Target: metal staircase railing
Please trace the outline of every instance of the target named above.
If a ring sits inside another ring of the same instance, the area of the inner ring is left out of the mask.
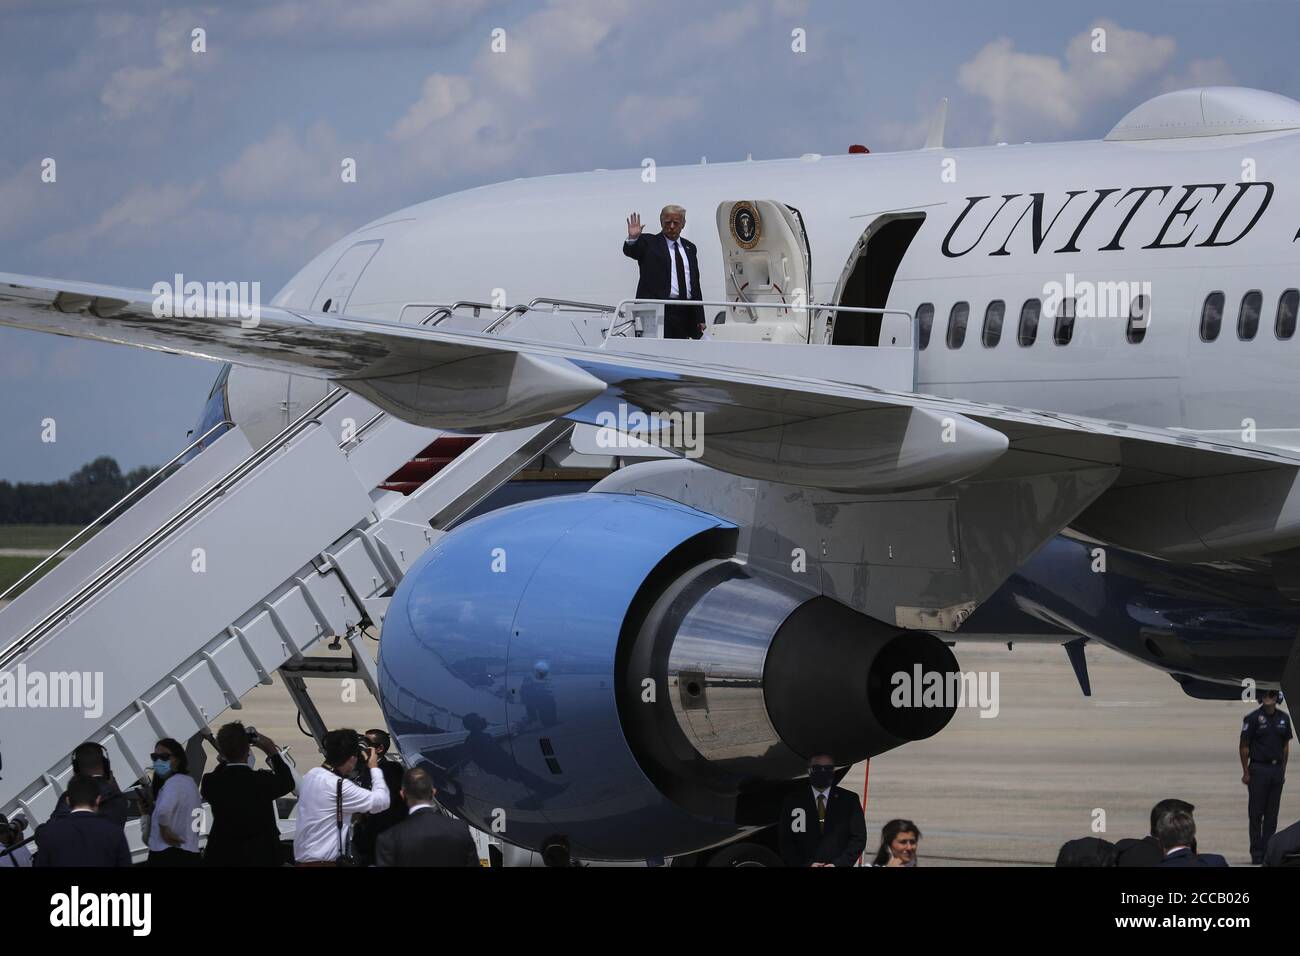
[[[320,424],[320,416],[349,393],[337,386],[327,394],[264,446],[256,451],[143,539],[134,547],[116,559],[68,598],[0,652],[0,668],[8,665],[16,657],[32,647],[61,621],[83,606],[141,560],[153,547],[191,519],[309,426]]]
[[[28,580],[39,576],[39,572],[48,564],[56,560],[64,552],[69,550],[91,531],[107,523],[107,519],[119,512],[140,496],[145,488],[152,485],[173,466],[181,461],[192,451],[199,447],[217,430],[232,427],[234,423],[228,419],[215,425],[121,498],[102,514],[93,520],[8,588],[0,594],[1,602],[18,592]],[[8,649],[0,653],[0,660]]]

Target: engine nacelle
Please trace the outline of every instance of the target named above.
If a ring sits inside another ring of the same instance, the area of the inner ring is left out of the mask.
[[[382,706],[404,754],[432,770],[443,802],[481,829],[532,849],[563,840],[583,859],[636,859],[694,851],[724,841],[747,827],[775,823],[780,801],[812,752],[829,751],[842,766],[937,731],[951,718],[952,708],[890,708],[890,674],[957,669],[947,645],[929,635],[900,632],[786,581],[755,573],[734,559],[737,528],[722,519],[655,497],[593,493],[525,503],[483,515],[445,536],[412,568],[392,598],[384,623],[379,660]]]

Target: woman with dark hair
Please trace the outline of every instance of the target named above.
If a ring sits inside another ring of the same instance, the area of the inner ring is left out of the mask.
[[[165,738],[158,741],[150,757],[153,769],[152,787],[153,807],[149,821],[147,866],[195,866],[200,862],[197,820],[201,802],[198,786],[188,774],[188,761],[184,748],[175,739]]]
[[[912,821],[903,819],[894,819],[885,824],[882,829],[881,844],[872,864],[875,867],[913,867],[917,865],[917,850],[921,834],[918,827]]]

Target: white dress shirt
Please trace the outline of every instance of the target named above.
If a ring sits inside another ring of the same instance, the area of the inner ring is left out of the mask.
[[[670,298],[679,298],[679,287],[676,269],[676,261],[674,251],[675,246],[680,248],[680,253],[683,264],[686,283],[686,290],[681,297],[688,297],[691,284],[691,273],[689,261],[685,247],[680,239],[673,241],[668,241],[670,272]]]
[[[338,859],[342,852],[336,817],[337,794],[339,777],[331,771],[322,767],[314,767],[304,775],[300,786],[294,842],[294,857],[296,862],[330,862]],[[375,768],[370,771],[372,787],[369,791],[348,780],[343,780],[342,795],[344,838],[355,813],[377,813],[388,808],[391,797],[381,769]]]
[[[147,845],[150,852],[161,852],[174,846],[163,838],[160,827],[164,825],[184,841],[177,848],[194,853],[199,853],[199,834],[195,824],[198,818],[196,813],[202,802],[198,787],[189,775],[182,773],[174,773],[167,778],[159,792],[157,801],[150,817]]]

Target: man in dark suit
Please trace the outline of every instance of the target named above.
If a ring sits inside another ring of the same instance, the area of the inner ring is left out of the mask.
[[[636,293],[637,299],[667,299],[698,302],[702,300],[696,245],[680,236],[686,220],[685,210],[681,206],[667,205],[660,213],[661,233],[644,235],[639,214],[633,212],[627,221],[628,233],[622,252],[639,263],[640,275]],[[665,305],[664,310],[665,338],[700,339],[705,327],[705,314],[702,305]]]
[[[1122,839],[1116,843],[1117,860],[1116,865],[1123,867],[1151,867],[1160,865],[1164,855],[1155,834],[1156,823],[1163,814],[1177,810],[1192,815],[1195,806],[1185,801],[1173,797],[1161,801],[1154,805],[1150,814],[1148,836],[1141,839],[1130,838]]]
[[[89,741],[77,746],[73,751],[72,762],[74,775],[85,775],[94,780],[101,798],[98,811],[99,815],[121,826],[125,826],[132,809],[131,802],[127,795],[122,793],[112,775],[104,748],[98,743]],[[66,791],[58,800],[50,818],[66,817],[71,811]]]
[[[1300,820],[1275,833],[1269,842],[1264,859],[1264,866],[1300,866]]]
[[[433,805],[435,790],[430,775],[424,769],[414,768],[406,771],[400,792],[408,808],[407,818],[379,834],[376,846],[376,865],[383,867],[439,867],[480,866],[477,849],[465,823],[443,815]]]
[[[865,820],[859,799],[850,791],[834,785],[835,767],[833,758],[825,753],[811,757],[808,766],[808,784],[798,786],[785,798],[778,827],[780,853],[787,866],[808,867],[840,866],[849,867],[855,865],[866,844]]]
[[[394,796],[387,809],[379,813],[365,815],[356,820],[353,827],[352,846],[354,855],[364,865],[370,865],[374,863],[377,839],[386,830],[407,817],[407,808],[404,802]],[[390,757],[391,736],[383,729],[372,729],[364,732],[371,746],[378,751],[380,758],[379,766],[391,794],[396,795],[401,789],[404,767],[399,761]]]
[[[1163,867],[1227,867],[1228,863],[1223,856],[1216,854],[1203,854],[1196,851],[1196,828],[1191,814],[1184,811],[1174,810],[1161,815],[1156,824],[1155,835],[1164,855],[1159,865]]]
[[[99,814],[101,787],[99,780],[84,774],[76,774],[70,780],[67,791],[69,811],[64,815],[52,818],[35,831],[38,851],[33,863],[37,867],[126,867],[131,865],[130,851],[121,825]]]
[[[215,740],[224,762],[203,777],[200,790],[204,800],[212,807],[213,821],[202,861],[207,865],[262,867],[280,865],[280,838],[274,801],[294,790],[295,782],[291,771],[270,739],[260,734],[250,739],[249,731],[242,723],[232,722],[221,727]],[[250,761],[250,743],[267,754],[270,769],[254,769]]]

